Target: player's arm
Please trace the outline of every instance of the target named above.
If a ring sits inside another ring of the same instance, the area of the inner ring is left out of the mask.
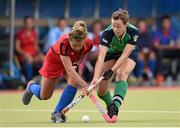
[[[124,49],[122,54],[117,61],[113,66],[111,69],[113,72],[117,72],[116,71],[122,64],[122,63],[126,61],[131,53],[135,48],[135,45],[129,44],[128,43],[125,47],[125,49]]]
[[[79,84],[82,86],[87,86],[87,83],[81,78],[77,72],[73,69],[72,62],[69,56],[66,56],[60,55],[61,60],[65,69],[67,74],[71,77]]]
[[[40,50],[38,43],[38,40],[36,32],[35,31],[34,37],[35,35],[35,41],[34,46],[37,54],[41,53]]]
[[[161,49],[169,49],[173,47],[174,47],[174,45],[170,46],[171,45],[162,45],[161,46],[160,41],[157,37],[155,40],[154,38],[153,46],[154,48]]]
[[[16,40],[15,47],[17,52],[22,55],[25,55],[27,53],[24,51],[23,50],[20,46],[20,42],[17,38]]]
[[[102,45],[100,45],[99,48],[99,53],[95,68],[94,75],[94,79],[98,79],[102,73],[103,63],[104,65],[104,59],[107,51],[107,47]]]
[[[97,80],[101,75],[102,74],[102,70],[104,62],[104,59],[106,54],[108,50],[109,44],[111,39],[111,35],[109,31],[105,31],[102,33],[101,40],[99,47],[99,50],[98,59],[97,59],[95,68],[93,80]]]
[[[34,44],[35,49],[38,54],[40,51],[38,44],[38,43],[37,39]]]
[[[29,53],[25,51],[21,48],[20,43],[21,43],[20,40],[16,39],[16,43],[15,46],[17,53],[24,57],[26,60],[27,61],[31,63],[33,60],[33,59]]]

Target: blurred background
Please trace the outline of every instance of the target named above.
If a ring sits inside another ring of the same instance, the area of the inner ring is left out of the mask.
[[[94,67],[98,52],[98,45],[100,42],[100,38],[102,31],[111,23],[111,14],[115,11],[120,8],[127,10],[130,16],[130,23],[134,24],[140,31],[139,44],[140,42],[139,52],[137,58],[137,63],[134,71],[130,76],[128,81],[130,86],[156,86],[160,87],[165,86],[176,86],[180,85],[180,0],[0,0],[0,89],[20,89],[25,88],[27,81],[34,78],[39,80],[38,71],[43,62],[44,56],[53,43],[63,34],[69,32],[73,23],[77,20],[85,20],[88,26],[89,36],[94,41],[94,46],[87,58],[83,63],[84,67],[83,72],[83,78],[87,81],[91,81],[93,74]],[[60,78],[59,85],[60,85],[66,81]]]

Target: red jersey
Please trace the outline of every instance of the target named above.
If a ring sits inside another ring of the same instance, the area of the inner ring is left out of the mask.
[[[63,34],[58,40],[48,51],[45,58],[45,61],[42,68],[40,70],[40,74],[45,77],[48,78],[56,78],[63,75],[65,73],[65,69],[60,58],[60,55],[67,56],[69,56],[72,62],[72,63],[77,61],[84,57],[91,49],[93,45],[92,41],[88,38],[85,39],[85,41],[84,45],[81,50],[77,52],[72,49],[69,42],[69,35],[67,34]]]
[[[36,53],[35,45],[37,37],[37,35],[35,29],[32,29],[32,30],[28,36],[26,32],[26,31],[23,27],[22,29],[20,29],[16,36],[16,39],[20,41],[20,46],[22,50],[23,48],[23,51],[25,51],[29,53],[32,57],[34,57]]]

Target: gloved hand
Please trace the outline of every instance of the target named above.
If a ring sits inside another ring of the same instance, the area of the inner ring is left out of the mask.
[[[104,76],[103,80],[109,80],[113,74],[114,73],[111,69],[103,73],[103,78]]]

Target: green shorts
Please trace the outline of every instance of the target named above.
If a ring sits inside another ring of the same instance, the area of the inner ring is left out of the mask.
[[[109,53],[107,52],[105,57],[104,62],[111,60],[116,60],[117,61],[121,55],[122,53],[123,52],[117,53]],[[138,50],[136,50],[132,51],[132,52],[129,57],[129,58],[135,62],[137,61],[137,56]]]

